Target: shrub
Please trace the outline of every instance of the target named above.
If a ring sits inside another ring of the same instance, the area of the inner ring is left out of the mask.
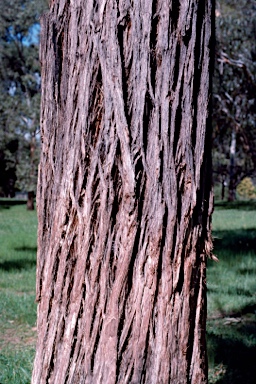
[[[256,189],[250,177],[245,177],[238,185],[236,190],[240,197],[244,198],[255,199],[256,197]]]

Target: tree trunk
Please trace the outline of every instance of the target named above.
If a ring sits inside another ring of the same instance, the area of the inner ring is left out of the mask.
[[[34,197],[35,199],[34,191],[30,191],[28,192],[27,203],[27,210],[34,210]]]
[[[36,182],[36,170],[35,161],[36,141],[36,130],[32,130],[33,125],[35,125],[34,121],[30,120],[31,125],[29,130],[31,135],[30,144],[30,156],[29,177],[29,184],[28,184],[30,191],[28,191],[27,208],[29,210],[34,210],[34,201],[35,195],[34,191]]]
[[[235,201],[236,197],[236,182],[235,177],[236,179],[235,170],[235,165],[236,145],[236,133],[235,129],[233,129],[231,138],[230,153],[230,160],[229,179],[229,188],[228,201],[230,202]]]
[[[222,174],[222,180],[221,195],[221,200],[224,200],[225,199],[225,195],[226,179],[226,175],[224,174]]]
[[[211,60],[210,55],[213,13],[212,1],[123,0],[115,1],[53,0],[49,14],[42,17],[41,49],[42,71],[42,104],[41,115],[42,147],[37,196],[39,226],[38,234],[37,290],[38,312],[38,338],[32,383],[84,383],[89,384],[138,383],[207,383],[207,363],[205,339],[206,311],[206,256],[211,254],[210,216],[212,209],[209,105]]]

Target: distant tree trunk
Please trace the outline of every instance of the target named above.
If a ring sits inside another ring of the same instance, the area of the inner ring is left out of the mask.
[[[32,190],[28,191],[27,205],[27,209],[30,210],[34,210],[34,203],[35,193],[33,189],[34,187],[34,183],[36,171],[35,166],[35,161],[36,141],[36,130],[32,131],[31,129],[30,131],[31,136],[30,145],[30,158],[29,177],[29,186]],[[33,126],[33,121],[31,121],[31,126]]]
[[[27,197],[28,195],[27,200],[27,210],[34,210],[34,200],[35,196],[34,191],[29,191]]]
[[[211,254],[210,216],[212,209],[209,107],[211,61],[210,54],[213,13],[212,0],[182,1],[115,1],[53,0],[49,14],[42,18],[41,50],[42,70],[42,104],[41,117],[42,147],[37,196],[39,225],[37,270],[38,336],[32,383],[78,384],[207,383],[207,363],[205,337],[206,313],[206,256]]]
[[[222,180],[221,195],[221,200],[224,200],[225,199],[225,195],[226,179],[226,175],[224,174],[222,174]]]
[[[230,151],[230,160],[229,179],[229,188],[228,201],[235,201],[236,197],[236,182],[235,177],[236,179],[235,170],[235,165],[236,145],[236,133],[235,129],[233,129],[231,138]]]

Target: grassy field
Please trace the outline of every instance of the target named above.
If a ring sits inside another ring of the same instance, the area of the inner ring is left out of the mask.
[[[0,205],[0,384],[24,384],[30,383],[30,379],[35,345],[35,329],[36,316],[35,293],[36,247],[36,233],[37,221],[35,212],[28,212],[25,205],[15,205],[11,206],[6,202],[2,201]]]
[[[222,203],[216,205],[213,221],[215,253],[220,261],[216,263],[212,261],[208,261],[208,337],[209,371],[209,384],[254,384],[256,376],[256,226],[256,202],[237,202],[233,204]],[[36,213],[27,211],[25,205],[11,205],[2,201],[0,205],[0,384],[25,384],[30,383],[30,379],[35,345],[35,326],[36,318],[35,291],[36,239]]]
[[[256,380],[256,263],[256,202],[238,202],[232,204],[222,203],[216,204],[213,220],[215,254],[219,257],[219,263],[208,261],[208,336],[209,376],[210,383],[227,384],[254,384]]]

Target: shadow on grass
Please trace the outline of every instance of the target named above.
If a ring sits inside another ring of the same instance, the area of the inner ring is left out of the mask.
[[[26,205],[26,200],[19,199],[5,198],[0,198],[0,209],[8,209],[12,206],[17,205]]]
[[[240,340],[238,340],[234,337],[226,337],[210,334],[208,337],[208,352],[210,367],[213,363],[214,365],[223,364],[225,368],[225,374],[217,381],[214,383],[223,384],[255,384],[256,372],[256,346],[247,346]],[[253,331],[250,328],[246,333],[246,329],[250,325],[244,325],[243,334]],[[254,332],[255,330],[255,323],[254,325]]]
[[[255,227],[250,229],[228,230],[214,231],[213,238],[214,236],[214,251],[216,252],[226,250],[237,253],[238,252],[242,252],[246,253],[251,252],[256,252],[256,231]]]
[[[36,253],[37,251],[37,247],[35,246],[36,247],[25,246],[21,246],[19,247],[15,247],[14,249],[15,251],[24,252],[31,252]]]
[[[238,316],[242,315],[245,316],[243,315],[254,314],[255,316],[255,321],[256,319],[256,304],[249,304],[251,305],[247,305],[242,308],[241,309],[238,314],[237,312],[234,316]],[[256,337],[256,322],[252,323],[254,324],[255,334],[255,339]]]
[[[219,384],[255,384],[256,374],[256,304],[254,299],[254,302],[243,306],[237,309],[227,311],[223,305],[219,302],[218,312],[208,319],[207,324],[207,332],[209,365],[211,373],[210,378],[210,383]],[[252,297],[252,292],[240,288],[236,290],[237,296],[241,295],[245,296]],[[229,293],[234,294],[234,286]]]
[[[24,259],[14,260],[0,262],[0,269],[5,270],[3,271],[20,270],[29,269],[35,266],[36,266],[36,260],[25,258]]]
[[[254,384],[256,376],[256,324],[255,320],[256,314],[256,304],[252,305],[246,305],[237,313],[229,313],[227,317],[223,316],[215,319],[209,320],[207,328],[207,338],[209,366],[210,368],[216,366],[224,367],[224,372],[218,380],[213,382],[216,384]]]
[[[234,209],[246,211],[251,211],[256,210],[256,200],[240,201],[238,200],[233,202],[219,201],[215,202],[214,206],[219,210],[223,209],[227,210],[228,209]]]
[[[0,204],[0,211],[6,210],[10,209],[10,206],[8,205],[4,205]]]

